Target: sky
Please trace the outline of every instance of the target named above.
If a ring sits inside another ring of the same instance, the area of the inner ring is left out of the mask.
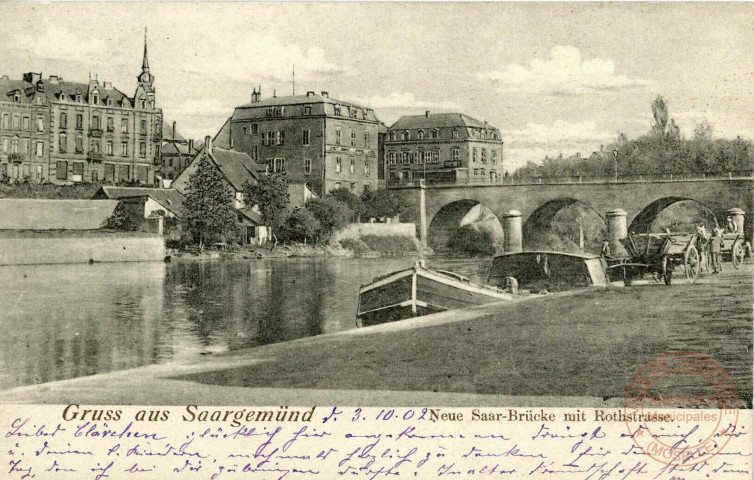
[[[717,138],[754,137],[754,5],[743,3],[690,4],[576,3],[197,3],[7,3],[0,4],[2,73],[18,79],[27,70],[86,83],[90,74],[132,96],[140,72],[145,26],[148,30],[149,60],[157,91],[157,100],[167,122],[176,121],[181,134],[199,139],[216,133],[237,105],[248,103],[252,89],[261,85],[263,97],[289,95],[292,90],[291,73],[295,64],[296,93],[328,91],[331,97],[371,106],[388,127],[402,115],[431,112],[461,112],[500,128],[505,144],[504,160],[507,170],[549,156],[590,153],[624,133],[632,138],[648,132],[652,122],[651,101],[662,94],[683,135],[690,137],[697,122],[710,122]]]

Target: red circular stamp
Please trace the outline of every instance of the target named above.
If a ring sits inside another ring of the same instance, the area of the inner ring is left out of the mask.
[[[738,395],[731,379],[719,364],[710,358],[700,354],[687,352],[674,352],[661,355],[645,363],[631,379],[625,396],[624,413],[630,437],[645,455],[665,464],[680,467],[687,467],[704,462],[724,449],[730,439],[734,436],[738,418]]]

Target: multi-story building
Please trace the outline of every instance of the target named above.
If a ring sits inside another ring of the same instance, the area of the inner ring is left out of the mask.
[[[67,82],[55,74],[44,80],[39,73],[25,73],[21,80],[11,80],[6,76],[0,77],[0,91],[5,93],[0,100],[0,175],[13,181],[49,182],[63,184],[88,181],[117,183],[130,182],[151,185],[154,181],[155,166],[159,164],[162,123],[162,112],[155,104],[154,76],[150,73],[145,42],[142,69],[134,96],[130,97],[113,87],[111,83],[90,79],[88,83]]]
[[[431,114],[428,110],[425,115],[403,116],[388,129],[384,147],[388,172],[388,184],[400,183],[417,179],[424,179],[428,182],[446,182],[457,183],[494,181],[503,171],[503,143],[498,128],[459,113]]]
[[[176,179],[183,170],[188,167],[192,160],[196,157],[198,150],[195,148],[193,139],[185,139],[177,130],[175,121],[172,122],[172,129],[163,120],[162,142],[161,151],[161,164],[156,174],[163,180],[170,181]]]
[[[233,115],[218,135],[232,149],[245,152],[256,162],[267,165],[271,172],[285,172],[290,183],[306,184],[317,195],[338,188],[347,188],[359,195],[364,189],[376,189],[378,182],[378,122],[373,109],[330,98],[326,91],[318,95],[310,91],[306,95],[275,97],[261,100],[261,93],[255,89],[250,103],[236,108]]]

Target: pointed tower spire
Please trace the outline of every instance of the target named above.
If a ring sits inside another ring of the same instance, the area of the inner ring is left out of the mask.
[[[144,48],[143,59],[142,70],[145,72],[149,72],[148,56],[147,41],[147,28],[145,25],[144,40]]]

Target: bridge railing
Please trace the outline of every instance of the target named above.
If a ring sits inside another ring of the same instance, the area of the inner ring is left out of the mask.
[[[541,177],[501,177],[460,178],[453,182],[436,182],[419,179],[406,180],[400,179],[390,179],[386,182],[388,187],[407,187],[424,185],[433,186],[520,185],[585,184],[596,183],[600,184],[609,183],[616,183],[614,176],[563,176]],[[638,183],[663,181],[668,182],[680,182],[696,180],[754,179],[754,169],[751,170],[740,170],[720,172],[694,172],[650,174],[632,174],[622,175],[618,177],[617,183]]]

